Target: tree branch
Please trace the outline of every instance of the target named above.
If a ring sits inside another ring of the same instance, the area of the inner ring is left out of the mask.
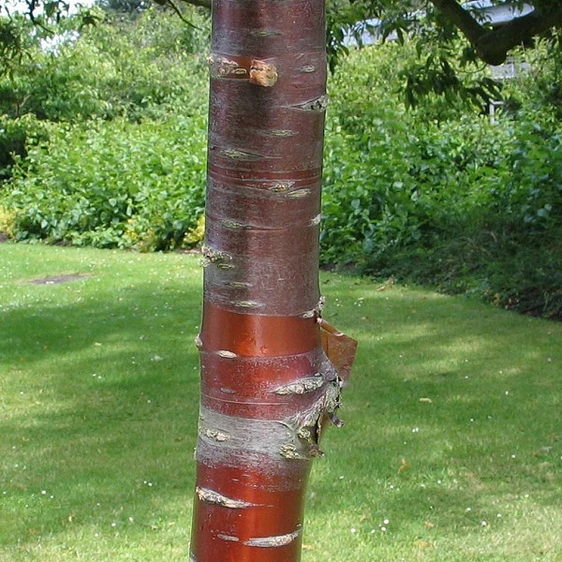
[[[184,23],[195,29],[199,29],[199,28],[184,18],[181,12],[172,0],[154,0],[156,3],[162,6],[168,6],[172,8],[172,9]],[[189,2],[187,3],[191,3],[193,2]]]
[[[212,6],[212,0],[181,0],[189,4],[200,7],[206,8],[210,10]]]
[[[455,0],[430,0],[436,8],[442,12],[465,36],[473,45],[480,41],[487,31],[478,21]]]
[[[534,37],[554,27],[560,26],[562,22],[562,11],[558,8],[541,11],[536,7],[531,13],[515,19],[504,25],[493,30],[489,30],[475,45],[477,52],[481,59],[490,64],[498,65],[505,62],[508,52],[513,48],[529,41]]]
[[[465,36],[474,47],[480,59],[489,64],[496,65],[502,64],[507,59],[507,54],[511,49],[528,41],[533,37],[553,27],[562,25],[562,8],[558,5],[553,4],[540,10],[537,6],[533,11],[526,15],[512,20],[508,23],[495,29],[488,28],[480,24],[471,13],[466,10],[455,0],[430,0],[436,8],[440,10]]]

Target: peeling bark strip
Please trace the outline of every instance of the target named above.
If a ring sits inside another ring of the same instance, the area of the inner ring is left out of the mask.
[[[263,457],[308,459],[319,455],[318,440],[325,419],[332,420],[335,425],[342,425],[334,415],[340,403],[340,385],[338,379],[328,382],[323,379],[319,387],[317,381],[307,389],[305,385],[310,383],[310,379],[302,379],[294,385],[285,385],[281,394],[303,395],[310,392],[314,401],[306,397],[307,408],[280,419],[257,419],[227,415],[201,406],[199,426],[199,440],[206,442],[207,448],[215,448],[214,455],[230,455],[242,459],[257,455]],[[269,404],[257,401],[252,407],[264,409]],[[202,452],[197,450],[197,460],[203,460],[201,456]],[[322,387],[322,393],[312,393]]]
[[[204,298],[202,330],[196,341],[201,361],[201,402],[197,451],[197,477],[190,554],[192,562],[298,562],[300,557],[305,490],[312,459],[322,453],[317,442],[328,419],[340,426],[336,416],[343,378],[347,376],[355,344],[319,321],[323,304],[319,289],[318,266],[321,181],[324,118],[328,100],[326,89],[325,16],[323,0],[214,0],[212,42],[209,63],[211,75],[205,246],[203,250]]]
[[[296,446],[298,441],[296,429],[291,427],[278,420],[259,420],[228,416],[202,408],[200,414],[199,433],[200,439],[207,440],[208,445],[219,448],[223,451],[230,450],[230,454],[249,457],[252,453],[258,453],[265,456],[275,456],[279,457],[283,446],[288,443]],[[220,441],[209,437],[209,433],[223,433],[228,435],[228,439]]]

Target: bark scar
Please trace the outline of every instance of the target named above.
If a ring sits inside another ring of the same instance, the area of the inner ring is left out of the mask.
[[[218,534],[217,537],[223,540],[233,542],[237,542],[241,540],[238,537],[230,535],[222,534]]]
[[[305,65],[301,66],[296,69],[298,72],[305,73],[312,73],[316,71],[316,66],[309,64],[310,65]]]
[[[289,544],[299,537],[301,530],[300,528],[292,532],[287,534],[267,537],[261,537],[251,538],[244,542],[245,545],[266,548],[279,547],[284,546]]]
[[[266,59],[262,60],[240,55],[234,55],[224,56],[217,54],[212,54],[207,58],[212,77],[220,79],[239,79],[248,80],[250,83],[265,87],[271,87],[275,85],[278,79],[278,71],[273,59]]]
[[[291,192],[286,195],[287,198],[294,199],[301,199],[308,196],[312,193],[312,189],[308,188],[302,188]]]
[[[317,320],[321,319],[321,315],[324,308],[326,300],[324,296],[320,296],[319,300],[315,308],[307,311],[302,314],[302,318],[316,318]],[[317,216],[320,217],[320,215]]]
[[[294,187],[295,183],[294,181],[277,181],[272,184],[269,189],[273,192],[276,193],[286,193],[288,192]]]
[[[306,377],[298,380],[290,384],[284,385],[279,387],[274,390],[274,393],[280,395],[286,395],[295,394],[300,395],[320,389],[325,383],[323,376],[319,374],[312,377]]]
[[[329,99],[328,95],[325,94],[317,98],[310,100],[304,102],[300,104],[296,104],[294,107],[298,109],[306,111],[321,112],[325,111],[328,105]]]
[[[212,75],[218,77],[239,77],[244,78],[248,76],[248,70],[241,65],[239,61],[216,55],[211,55],[207,60],[210,67]]]
[[[228,268],[235,267],[230,263],[232,260],[232,256],[226,252],[212,248],[208,246],[204,245],[201,250],[202,255],[201,266],[206,267],[211,264],[212,264],[220,268]]]
[[[230,498],[210,489],[198,486],[196,489],[196,494],[200,500],[206,503],[217,505],[231,509],[244,509],[256,505],[244,501]]]
[[[222,442],[226,441],[230,438],[229,437],[226,433],[218,431],[210,430],[211,429],[206,429],[202,431],[202,434],[208,438],[218,442]]]
[[[219,350],[215,353],[220,357],[228,359],[232,359],[237,357],[237,354],[229,350]]]

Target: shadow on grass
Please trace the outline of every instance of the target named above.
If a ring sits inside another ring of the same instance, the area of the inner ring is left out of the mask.
[[[562,427],[559,421],[561,398],[557,391],[562,373],[561,325],[532,319],[476,303],[415,290],[392,287],[384,289],[351,278],[339,277],[327,279],[337,308],[328,307],[333,322],[341,329],[359,338],[360,346],[351,385],[345,391],[341,416],[347,424],[341,431],[330,431],[324,448],[329,458],[316,466],[312,486],[311,514],[349,513],[350,524],[358,529],[388,518],[422,534],[436,525],[460,535],[519,503],[532,502],[540,506],[558,506],[562,463]]]
[[[562,431],[559,424],[560,398],[556,391],[562,371],[561,326],[527,319],[471,303],[422,291],[380,287],[346,277],[329,276],[324,288],[329,300],[328,319],[361,341],[351,386],[345,390],[342,430],[331,430],[326,437],[327,459],[315,463],[308,517],[323,520],[339,518],[366,529],[387,518],[413,536],[434,526],[458,535],[527,495],[536,504],[556,505],[560,483]],[[187,529],[192,498],[198,391],[198,358],[192,342],[199,322],[200,287],[195,278],[163,280],[157,270],[151,282],[133,268],[127,278],[92,278],[67,286],[18,287],[4,309],[0,334],[2,410],[0,429],[2,516],[2,542],[13,546],[72,529],[135,525],[143,531],[158,529],[173,521]]]
[[[2,531],[0,544],[19,545],[83,525],[109,529],[111,525],[132,525],[145,530],[154,530],[172,517],[171,506],[183,505],[178,524],[188,526],[194,476],[193,449],[195,442],[198,403],[198,359],[193,341],[199,321],[200,288],[193,282],[149,283],[142,280],[106,280],[97,288],[85,288],[83,283],[97,283],[93,278],[73,285],[28,288],[20,285],[3,311],[0,329],[1,410],[0,439],[2,483],[0,487]]]

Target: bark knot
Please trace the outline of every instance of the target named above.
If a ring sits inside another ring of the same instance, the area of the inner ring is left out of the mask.
[[[276,66],[270,61],[253,59],[250,66],[249,75],[249,82],[260,86],[271,87],[275,85],[278,79],[278,72]]]
[[[220,268],[226,268],[224,269],[235,267],[230,263],[232,259],[231,255],[226,252],[212,248],[208,246],[203,246],[201,250],[202,256],[201,265],[205,267],[211,264],[213,264]]]
[[[286,443],[281,447],[280,456],[289,459],[307,459],[312,457],[324,455],[318,444],[324,422],[328,420],[340,428],[344,423],[335,415],[341,403],[341,390],[343,383],[329,359],[325,358],[322,364],[319,379],[323,382],[317,389],[324,387],[322,394],[309,408],[293,416],[284,422],[294,433],[296,440]],[[305,384],[301,381],[297,381],[298,390],[296,386],[294,394],[303,394],[307,392],[306,385],[312,385],[308,378]]]

